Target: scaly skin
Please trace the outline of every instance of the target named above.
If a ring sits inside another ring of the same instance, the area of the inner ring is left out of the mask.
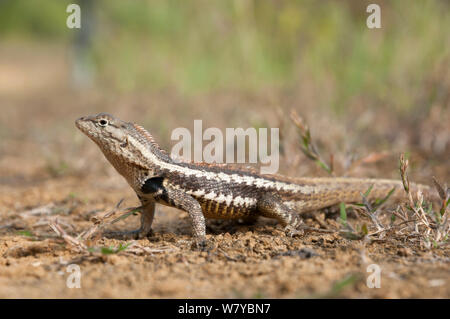
[[[196,242],[201,246],[205,243],[205,218],[234,219],[242,218],[249,219],[261,216],[277,219],[291,233],[295,232],[301,222],[298,213],[316,210],[343,202],[348,203],[361,201],[361,194],[373,185],[368,199],[382,198],[395,186],[393,198],[403,196],[401,181],[378,179],[339,178],[298,178],[294,179],[276,175],[261,175],[251,171],[232,169],[224,165],[185,163],[176,162],[163,151],[145,129],[136,124],[125,122],[105,112],[94,116],[81,117],[76,122],[76,126],[99,146],[106,158],[126,180],[136,193],[142,204],[141,228],[136,232],[140,237],[150,234],[154,213],[155,203],[171,206],[186,211],[190,217]],[[426,188],[426,186],[415,185],[414,187]]]

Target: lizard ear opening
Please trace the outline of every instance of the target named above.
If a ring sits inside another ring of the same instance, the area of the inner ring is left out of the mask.
[[[121,144],[120,142],[120,147],[125,148],[127,145],[128,147],[128,140],[127,136]]]

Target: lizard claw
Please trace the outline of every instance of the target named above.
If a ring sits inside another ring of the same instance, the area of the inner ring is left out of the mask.
[[[211,242],[206,239],[200,239],[198,240],[197,240],[193,243],[192,248],[196,250],[209,252],[210,251],[212,250],[213,246]]]
[[[304,231],[300,229],[297,229],[291,226],[286,226],[285,229],[286,234],[288,237],[301,236],[304,234]]]

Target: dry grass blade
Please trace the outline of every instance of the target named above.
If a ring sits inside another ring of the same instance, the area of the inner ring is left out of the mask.
[[[54,213],[55,205],[54,203],[49,203],[51,204],[43,205],[45,206],[36,207],[26,211],[20,213],[19,215],[24,218],[27,218],[32,216],[36,216],[51,215]]]
[[[91,218],[91,221],[95,223],[93,224],[98,224],[102,222],[106,219],[115,214],[118,210],[124,199],[121,199],[116,205],[114,209],[110,211],[106,212],[101,212]]]
[[[87,230],[79,234],[76,238],[67,234],[67,232],[62,228],[57,219],[52,220],[49,225],[54,232],[65,241],[72,251],[87,253],[91,255],[94,254],[108,255],[123,252],[140,255],[166,252],[174,250],[175,248],[166,246],[157,248],[152,248],[139,245],[137,242],[131,242],[124,245],[122,243],[117,247],[102,247],[90,246],[89,244],[85,244],[86,240],[89,240],[97,231],[101,230],[106,226],[114,223],[140,210],[143,207],[134,207],[126,209],[119,217],[112,219],[117,213],[122,202],[122,199],[115,207],[114,209],[108,212],[99,214],[93,218],[94,225]]]
[[[49,225],[55,233],[59,236],[74,250],[78,252],[87,252],[88,248],[82,241],[67,234],[64,229],[60,226],[57,219],[55,218],[51,223],[50,221]]]
[[[432,179],[442,200],[442,204],[439,212],[434,212],[431,203],[428,206],[421,191],[417,191],[417,200],[414,201],[410,187],[408,174],[407,173],[408,161],[401,153],[400,160],[400,172],[405,190],[408,200],[408,206],[399,208],[401,212],[394,215],[401,217],[408,227],[409,224],[409,230],[412,234],[417,235],[421,243],[427,248],[437,247],[447,245],[450,232],[450,224],[448,218],[448,194],[436,179]]]
[[[164,246],[157,248],[146,247],[141,245],[134,241],[129,244],[129,245],[125,253],[129,253],[138,255],[142,255],[147,254],[151,255],[155,253],[164,253],[176,250],[177,248],[176,247]]]
[[[334,176],[333,167],[334,169],[334,158],[332,154],[330,157],[330,164],[328,165],[323,159],[319,153],[315,145],[312,140],[310,130],[308,126],[304,121],[297,113],[295,110],[292,110],[290,115],[291,119],[297,127],[301,137],[302,141],[301,149],[305,155],[309,158],[313,160],[330,175]]]
[[[409,194],[409,191],[410,185],[408,176],[406,172],[408,167],[409,163],[408,159],[406,159],[404,154],[402,153],[400,156],[400,172],[402,180],[403,185],[406,192]]]
[[[97,232],[102,231],[105,227],[125,218],[137,212],[142,208],[141,206],[128,208],[118,217],[111,221],[112,218],[115,217],[119,210],[120,206],[123,201],[123,199],[118,202],[118,203],[113,210],[105,213],[105,212],[100,213],[90,219],[94,222],[94,225],[90,228],[82,233],[76,238],[85,240],[93,237]]]
[[[450,188],[449,188],[445,186],[446,191],[445,189],[444,191],[444,187],[439,183],[435,177],[433,177],[433,182],[438,192],[440,198],[442,202],[441,203],[440,213],[442,217],[444,215],[446,211],[450,201]]]
[[[369,218],[370,224],[366,224],[356,227],[356,230],[350,225],[346,219],[345,205],[341,205],[341,213],[340,222],[345,227],[337,232],[351,239],[386,240],[396,239],[401,240],[405,243],[409,242],[412,245],[417,245],[418,243],[428,249],[447,246],[450,232],[450,224],[448,216],[448,191],[435,179],[433,180],[442,200],[441,208],[439,212],[434,211],[431,202],[429,204],[420,189],[413,195],[409,177],[407,171],[409,163],[403,154],[401,154],[399,168],[403,184],[404,190],[407,196],[407,202],[400,205],[389,216],[381,207],[388,200],[395,190],[395,188],[391,189],[384,198],[369,201],[368,197],[373,187],[370,187],[365,193],[361,193],[362,199],[362,203],[355,205],[365,217]],[[368,225],[373,229],[369,233]],[[396,222],[397,217],[399,221]]]

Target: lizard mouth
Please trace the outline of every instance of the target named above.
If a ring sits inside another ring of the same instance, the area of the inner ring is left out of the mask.
[[[88,129],[87,118],[85,117],[79,117],[75,122],[76,127],[84,133],[87,133]]]
[[[79,117],[81,118],[78,118],[75,122],[76,127],[81,130],[82,129],[81,125],[82,121],[84,121],[85,118],[83,117]]]

